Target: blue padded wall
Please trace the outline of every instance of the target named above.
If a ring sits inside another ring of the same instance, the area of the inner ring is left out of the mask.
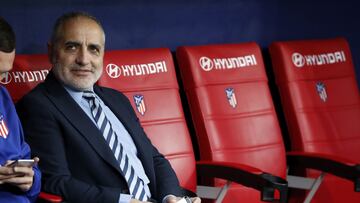
[[[229,43],[257,41],[265,50],[271,42],[277,40],[307,39],[328,38],[342,36],[347,38],[351,47],[359,85],[360,86],[360,21],[359,2],[351,0],[305,0],[299,1],[273,0],[173,0],[38,0],[13,0],[0,2],[0,15],[6,18],[13,26],[16,32],[18,40],[17,47],[17,53],[46,53],[46,43],[49,37],[55,19],[65,11],[80,10],[89,12],[99,18],[103,23],[107,36],[106,49],[127,49],[153,47],[168,47],[173,51],[180,45],[194,45],[220,43]]]

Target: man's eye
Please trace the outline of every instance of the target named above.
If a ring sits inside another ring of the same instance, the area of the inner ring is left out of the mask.
[[[76,48],[76,46],[74,45],[67,45],[66,48],[66,50],[75,50]]]
[[[94,46],[95,47],[90,46],[92,47],[89,47],[89,50],[93,53],[99,53],[100,51],[100,49],[99,48]]]

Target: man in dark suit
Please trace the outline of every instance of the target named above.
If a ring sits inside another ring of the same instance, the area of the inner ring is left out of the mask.
[[[102,27],[98,20],[88,14],[78,12],[66,14],[59,18],[55,24],[51,40],[48,47],[49,57],[53,67],[46,80],[22,99],[17,106],[29,143],[33,149],[33,153],[39,155],[42,160],[40,167],[43,173],[43,190],[52,193],[60,195],[70,202],[99,202],[103,203],[128,202],[149,202],[154,200],[160,202],[177,202],[183,194],[176,176],[169,163],[151,143],[145,134],[127,98],[121,93],[108,88],[100,87],[95,84],[102,74],[105,39],[105,35]],[[200,203],[200,198],[192,198],[193,202]]]

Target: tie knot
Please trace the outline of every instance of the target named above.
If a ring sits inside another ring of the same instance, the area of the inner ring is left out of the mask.
[[[84,91],[83,94],[83,98],[89,101],[92,100],[96,99],[95,98],[95,93],[91,91]]]

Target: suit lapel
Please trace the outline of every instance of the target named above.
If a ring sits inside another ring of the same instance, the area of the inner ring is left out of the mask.
[[[113,154],[105,140],[102,135],[98,129],[78,105],[71,97],[66,91],[61,84],[57,81],[52,73],[50,73],[47,78],[45,82],[46,90],[47,88],[48,97],[51,101],[56,107],[59,111],[79,132],[99,155],[106,161],[120,172],[120,169],[116,160]]]

